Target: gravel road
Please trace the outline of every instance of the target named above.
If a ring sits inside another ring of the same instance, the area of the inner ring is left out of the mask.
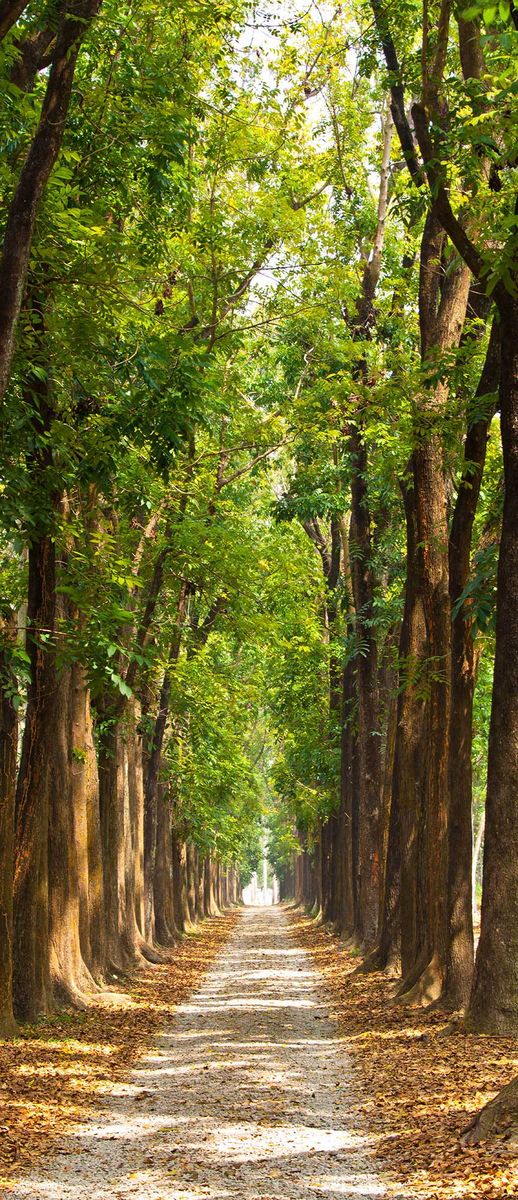
[[[314,968],[307,954],[293,943],[285,914],[280,908],[245,909],[233,936],[204,979],[203,987],[178,1009],[173,1024],[143,1058],[127,1083],[100,1101],[97,1119],[77,1130],[38,1170],[16,1183],[10,1194],[21,1200],[226,1200],[337,1200],[344,1197],[361,1200],[385,1195],[384,1185],[374,1171],[367,1134],[358,1129],[351,1069],[335,1025],[328,1015]]]

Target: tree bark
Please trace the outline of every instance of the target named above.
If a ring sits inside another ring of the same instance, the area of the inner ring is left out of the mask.
[[[49,936],[50,973],[53,997],[56,1002],[70,1002],[79,1007],[84,1007],[97,987],[82,957],[80,937],[80,886],[79,863],[84,861],[86,850],[83,840],[85,830],[80,827],[74,805],[77,793],[73,785],[74,748],[73,735],[73,673],[69,666],[56,673],[53,711],[51,722],[52,751],[48,763],[50,781],[48,806]]]
[[[7,214],[2,254],[0,260],[0,400],[4,394],[8,384],[14,348],[15,333],[26,284],[30,251],[36,217],[43,193],[60,151],[69,109],[78,52],[90,25],[100,6],[101,0],[77,0],[63,11],[56,37],[56,43],[38,125]]]
[[[378,653],[374,617],[374,584],[371,565],[371,551],[370,516],[367,491],[367,452],[359,429],[356,424],[351,430],[349,441],[351,454],[351,525],[350,532],[352,584],[356,615],[355,634],[358,650],[356,670],[358,697],[358,722],[357,745],[359,793],[359,860],[358,903],[356,917],[356,931],[359,943],[366,949],[371,949],[375,943],[378,923],[380,886],[380,812],[381,790],[381,739],[378,678]]]
[[[145,781],[144,836],[144,874],[145,920],[147,935],[152,940],[155,919],[154,906],[154,879],[164,882],[163,870],[169,870],[171,847],[171,831],[168,827],[164,806],[169,805],[169,792],[160,790],[160,780],[165,735],[169,714],[172,673],[179,657],[189,589],[189,583],[185,579],[181,581],[177,604],[175,628],[169,653],[169,657],[160,692],[152,742],[146,766]],[[174,926],[167,931],[170,921],[166,920],[162,925],[162,933],[167,937],[174,937]],[[157,855],[160,859],[160,867],[158,875],[155,870]],[[161,892],[161,903],[166,903],[165,896]],[[172,909],[167,905],[170,919]],[[158,835],[163,840],[158,846]],[[158,809],[161,804],[162,810],[159,815]],[[169,944],[168,939],[163,944]]]
[[[475,1031],[513,1036],[518,1031],[518,808],[516,801],[518,790],[518,403],[518,301],[510,295],[499,302],[502,340],[500,392],[501,423],[505,490],[497,585],[496,644],[489,747],[480,943],[477,951],[474,986],[468,1013],[468,1026]]]
[[[31,662],[26,716],[16,798],[14,905],[14,968],[13,979],[15,1010],[21,1020],[30,1021],[51,1009],[51,984],[49,962],[49,880],[48,842],[50,793],[52,789],[53,733],[59,702],[55,662],[56,574],[55,545],[51,537],[44,534],[29,547],[29,570],[27,624],[27,649]]]
[[[70,685],[71,762],[71,805],[77,869],[78,909],[78,922],[81,956],[89,968],[92,961],[90,935],[89,873],[88,839],[87,780],[87,734],[88,693],[85,672],[79,662],[71,666]]]
[[[131,847],[131,865],[128,876],[128,885],[134,917],[139,937],[145,942],[152,942],[146,931],[144,895],[144,809],[145,802],[144,791],[144,750],[142,733],[140,728],[141,708],[139,701],[134,697],[129,707],[130,713],[129,735],[127,741],[129,814],[129,834],[128,841]]]
[[[462,1132],[461,1137],[462,1143],[466,1146],[478,1145],[482,1142],[498,1141],[498,1147],[501,1153],[502,1147],[502,1141],[509,1144],[507,1149],[515,1149],[518,1138],[518,1078],[515,1078],[496,1095],[491,1101],[487,1103],[470,1124]]]
[[[124,820],[123,753],[120,736],[115,720],[105,716],[99,736],[99,794],[103,866],[107,964],[112,971],[124,972],[134,965],[123,947],[124,932],[123,917],[125,910],[125,865]]]
[[[9,660],[9,650],[16,637],[16,613],[10,612],[1,618],[0,631],[3,643],[0,651],[0,1039],[14,1035],[16,1028],[13,1012],[13,888],[14,866],[14,824],[18,729],[17,712],[13,701],[15,684]]]
[[[0,5],[0,41],[2,41],[12,27],[17,21],[27,6],[29,0],[1,0]]]
[[[216,876],[214,860],[211,854],[205,858],[205,870],[206,874],[205,883],[205,896],[206,902],[208,896],[208,907],[206,915],[213,916],[219,915],[216,892]]]
[[[398,806],[401,838],[400,916],[402,988],[423,963],[424,945],[424,919],[420,881],[422,874],[423,781],[426,735],[426,700],[423,688],[423,675],[426,657],[426,629],[418,579],[417,556],[418,537],[412,480],[408,478],[401,483],[405,511],[406,531],[406,570],[405,599],[399,646],[399,689],[392,800]]]
[[[190,924],[195,925],[197,920],[196,901],[195,871],[194,858],[194,845],[188,840],[186,843],[186,875],[187,899]]]
[[[387,843],[384,858],[384,875],[380,907],[379,936],[375,956],[375,964],[377,968],[382,969],[399,965],[401,960],[400,914],[401,890],[401,831],[398,787],[398,775],[396,771],[396,749],[398,714],[399,706],[398,697],[394,696],[390,699],[386,740],[384,774],[384,791],[386,798],[385,804],[388,811]]]
[[[173,903],[176,929],[181,936],[185,931],[185,899],[184,894],[185,886],[184,882],[181,858],[181,845],[173,829],[171,837],[172,847],[172,873]]]
[[[356,754],[355,724],[356,720],[355,705],[356,687],[354,662],[350,661],[344,666],[342,686],[343,695],[342,700],[341,763],[341,794],[339,818],[341,852],[340,859],[340,887],[339,910],[337,916],[339,932],[347,938],[352,938],[356,925],[355,892],[355,861],[353,839],[354,779],[354,762]]]
[[[473,829],[472,824],[472,771],[473,703],[476,679],[476,658],[469,607],[465,606],[452,617],[452,693],[449,750],[448,919],[448,943],[443,1003],[454,1009],[465,1009],[469,1001],[472,987],[474,960],[472,882]],[[449,585],[451,606],[453,611],[469,580],[470,572],[472,535],[485,461],[488,433],[494,409],[492,403],[486,415],[469,425],[464,448],[465,468],[454,510],[449,542]],[[500,329],[494,321],[483,370],[475,395],[476,401],[497,389],[500,367]]]
[[[171,793],[165,781],[161,781],[158,786],[157,805],[157,842],[153,886],[156,938],[160,945],[167,946],[174,945],[178,937],[175,915],[173,893],[173,883],[172,838],[171,834],[172,816]]]
[[[408,1002],[428,1003],[439,998],[444,984],[448,943],[447,881],[448,877],[448,792],[449,740],[451,709],[451,616],[449,592],[447,491],[441,435],[438,423],[442,420],[448,397],[447,384],[425,383],[419,400],[415,447],[412,457],[414,498],[417,538],[418,587],[426,629],[427,668],[425,681],[427,722],[422,800],[424,865],[424,964],[416,963],[414,984],[403,994]],[[444,273],[443,258],[446,251],[445,235],[436,217],[430,212],[427,217],[421,245],[419,291],[419,311],[422,361],[425,377],[429,362],[432,368],[437,355],[458,346],[464,325],[471,275],[465,263]]]
[[[195,850],[194,862],[195,878],[196,915],[198,920],[203,920],[204,916],[204,876],[203,863],[199,851],[196,847]]]
[[[85,725],[85,735],[84,746],[85,756],[84,767],[80,774],[80,784],[85,790],[87,833],[89,942],[90,957],[85,959],[93,977],[98,983],[102,981],[107,967],[106,925],[103,858],[101,828],[99,772],[89,691],[85,691],[83,696],[85,707],[84,721]]]

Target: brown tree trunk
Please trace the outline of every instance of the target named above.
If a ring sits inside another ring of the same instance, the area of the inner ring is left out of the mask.
[[[321,822],[320,830],[321,850],[321,894],[322,898],[321,905],[322,919],[327,922],[332,920],[332,841],[335,830],[335,818],[332,816]]]
[[[27,6],[29,0],[1,0],[0,5],[0,41],[3,39],[22,14]]]
[[[186,906],[185,883],[182,865],[182,846],[174,830],[171,837],[172,845],[172,870],[173,892],[173,903],[175,919],[175,926],[181,936],[185,931],[185,912]]]
[[[515,1078],[507,1085],[490,1101],[485,1105],[468,1127],[463,1130],[461,1139],[464,1146],[478,1145],[483,1142],[491,1145],[492,1141],[497,1147],[500,1154],[503,1150],[514,1151],[518,1140],[518,1078]]]
[[[139,937],[148,942],[145,925],[144,883],[144,750],[142,734],[140,730],[141,710],[139,702],[134,697],[130,706],[131,717],[130,732],[127,743],[129,814],[129,839],[132,859],[131,876],[127,884],[131,890],[133,911]]]
[[[42,196],[61,147],[69,108],[78,52],[90,25],[100,6],[100,0],[77,0],[76,4],[62,11],[38,126],[35,133],[7,214],[2,254],[0,260],[0,400],[4,394],[8,383],[13,353],[16,327],[26,285],[29,257],[35,221]]]
[[[350,435],[352,469],[351,486],[351,523],[350,534],[352,583],[356,615],[355,632],[359,650],[356,666],[358,697],[358,726],[357,741],[359,796],[359,886],[356,929],[359,943],[368,949],[374,945],[378,923],[380,884],[380,838],[381,756],[378,674],[378,655],[373,606],[374,586],[371,564],[370,516],[367,492],[367,452],[359,429],[355,425]]]
[[[155,865],[153,887],[156,936],[161,946],[172,946],[177,940],[178,934],[175,917],[173,894],[173,884],[172,837],[171,833],[172,815],[171,794],[166,783],[162,781],[158,785],[157,806],[157,832]]]
[[[124,733],[121,725],[119,729],[122,753],[122,769],[119,782],[122,792],[124,871],[124,907],[120,915],[120,923],[125,951],[131,962],[138,962],[141,956],[154,963],[161,961],[160,956],[152,947],[151,943],[144,937],[138,925],[136,903],[137,892],[141,895],[143,890],[142,859],[142,845],[139,839],[142,827],[144,803],[143,784],[142,738],[138,730],[138,706],[133,698],[126,706]]]
[[[14,857],[14,813],[16,782],[18,727],[17,714],[14,702],[15,681],[9,663],[9,650],[16,637],[16,614],[10,613],[0,619],[0,630],[2,641],[0,652],[0,1039],[14,1035],[16,1028],[13,1013],[13,897]]]
[[[518,1031],[518,807],[516,801],[518,793],[518,391],[518,301],[509,295],[499,301],[502,337],[500,400],[505,489],[497,588],[496,646],[489,747],[480,943],[477,951],[474,986],[468,1014],[469,1027],[477,1031],[513,1036]]]
[[[385,807],[388,812],[386,847],[384,855],[384,874],[380,908],[379,936],[375,959],[377,968],[383,969],[401,964],[400,911],[401,857],[401,836],[399,798],[397,787],[398,777],[395,768],[398,714],[399,704],[395,696],[390,699],[385,751],[384,782]]]
[[[448,828],[449,742],[451,707],[451,617],[449,591],[447,493],[441,434],[436,425],[443,417],[449,394],[446,384],[433,382],[424,388],[419,404],[419,426],[416,430],[416,445],[412,457],[419,572],[418,583],[426,627],[428,668],[426,682],[427,731],[423,785],[424,885],[425,912],[424,927],[424,953],[426,960],[422,972],[406,995],[406,1000],[424,1003],[435,1000],[442,992],[445,976],[448,941],[447,881],[448,877]],[[433,370],[437,355],[458,346],[464,325],[471,275],[465,264],[445,272],[443,258],[447,249],[445,236],[435,216],[428,213],[421,245],[419,293],[419,308],[422,364],[425,370],[429,361]]]
[[[195,880],[194,857],[194,845],[189,841],[186,842],[186,873],[187,897],[190,923],[194,925],[197,919],[196,906],[196,891]]]
[[[88,840],[87,782],[87,699],[88,695],[86,678],[84,670],[78,662],[71,666],[70,690],[71,754],[71,806],[73,825],[73,834],[77,867],[78,919],[81,956],[89,969],[92,958],[90,936],[89,873]]]
[[[151,748],[146,764],[144,793],[145,797],[144,806],[144,907],[146,936],[152,941],[155,928],[154,893],[155,867],[157,852],[158,812],[162,755],[165,731],[169,714],[169,701],[171,681],[168,669],[165,673],[161,689]],[[160,854],[163,861],[167,856],[167,847],[161,846]],[[165,835],[165,824],[162,816],[161,827],[161,837]]]
[[[194,862],[195,876],[196,915],[198,920],[203,920],[205,914],[204,913],[203,861],[197,848],[195,848]]]
[[[80,939],[80,887],[79,866],[80,858],[84,862],[86,848],[82,840],[81,815],[74,810],[74,801],[77,796],[73,783],[74,750],[81,752],[83,748],[74,746],[73,675],[71,668],[64,668],[56,676],[55,703],[52,724],[52,753],[47,767],[52,781],[49,793],[48,857],[49,885],[49,936],[50,974],[54,998],[59,1001],[68,1001],[79,1007],[86,1006],[89,996],[98,989],[82,957]]]
[[[93,977],[98,982],[102,982],[107,966],[106,926],[103,859],[101,829],[99,778],[97,755],[94,739],[93,723],[89,691],[85,691],[84,696],[85,712],[84,716],[85,730],[84,750],[85,758],[80,780],[78,771],[77,782],[85,791],[87,834],[89,938],[90,958],[85,959]]]
[[[295,856],[295,883],[294,898],[297,905],[303,905],[303,864],[301,852],[297,852]]]
[[[177,604],[175,629],[170,648],[169,657],[161,687],[150,752],[147,760],[145,778],[144,833],[144,893],[145,923],[148,937],[152,940],[154,925],[154,885],[156,856],[160,857],[161,864],[158,878],[165,882],[163,872],[170,860],[170,832],[164,812],[158,813],[159,805],[169,804],[168,792],[160,792],[160,780],[164,742],[169,713],[172,673],[180,653],[182,633],[185,618],[189,586],[186,580],[181,581]],[[166,935],[170,922],[166,920],[161,932]],[[159,848],[157,841],[159,823],[162,842]],[[170,937],[174,936],[174,924],[170,931]],[[161,902],[166,901],[162,893]],[[169,918],[172,913],[168,905]]]
[[[422,870],[423,779],[426,735],[426,701],[423,679],[426,663],[426,630],[417,572],[417,524],[414,503],[414,491],[410,481],[404,481],[402,486],[406,523],[406,577],[404,610],[400,635],[399,655],[400,673],[392,800],[398,806],[401,843],[400,847],[401,867],[400,891],[401,963],[404,988],[424,963],[425,953],[421,886]]]
[[[472,771],[473,703],[476,678],[476,658],[469,610],[464,606],[452,619],[452,697],[449,751],[448,918],[449,934],[443,1002],[453,1009],[465,1009],[469,1001],[472,986],[474,957],[472,890]],[[488,432],[494,408],[491,403],[491,411],[468,427],[464,450],[465,469],[454,510],[449,543],[449,580],[451,605],[453,610],[469,580],[472,534],[485,462]],[[494,392],[498,384],[500,365],[500,327],[494,321],[484,366],[474,400]]]
[[[49,962],[49,905],[48,850],[49,802],[52,783],[54,724],[59,706],[58,686],[55,663],[56,574],[55,545],[51,537],[44,534],[29,547],[29,569],[27,627],[27,648],[31,662],[31,671],[16,797],[14,906],[14,966],[13,979],[15,1010],[22,1020],[30,1021],[51,1008],[51,984]]]
[[[424,789],[425,880],[426,914],[425,930],[427,962],[421,997],[425,1002],[436,999],[442,990],[446,962],[447,942],[447,893],[448,752],[451,709],[451,622],[448,575],[448,541],[446,484],[443,467],[442,443],[438,435],[434,435],[414,451],[414,479],[419,547],[421,590],[426,625],[428,666],[426,685],[427,701],[427,738],[425,750]]]
[[[353,786],[353,764],[356,752],[355,724],[356,720],[355,703],[356,692],[355,667],[351,660],[344,668],[342,686],[343,690],[342,709],[341,754],[341,792],[339,830],[339,840],[341,847],[339,868],[340,872],[340,895],[337,921],[339,932],[348,939],[352,937],[356,926],[353,837],[353,809],[354,805]]]
[[[108,965],[113,970],[123,973],[135,965],[135,960],[127,951],[125,944],[126,881],[125,872],[124,767],[121,737],[115,720],[108,718],[104,722],[99,741],[99,788],[106,928],[106,945]]]
[[[208,886],[209,904],[208,915],[212,916],[219,915],[217,899],[216,882],[216,869],[213,856],[211,854],[206,860],[206,870],[208,866]]]

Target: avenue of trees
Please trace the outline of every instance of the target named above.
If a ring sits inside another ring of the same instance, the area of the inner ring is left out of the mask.
[[[466,1030],[511,1035],[518,1031],[518,92],[518,13],[512,0],[326,4],[171,0],[159,11],[146,0],[2,0],[0,7],[1,132],[0,385],[1,404],[0,669],[0,1035],[65,1003],[85,1005],[146,959],[152,962],[194,922],[238,898],[259,857],[265,825],[284,896],[308,905],[363,951],[365,966],[400,971],[399,999],[464,1012]],[[480,941],[474,952],[474,900],[481,905]]]

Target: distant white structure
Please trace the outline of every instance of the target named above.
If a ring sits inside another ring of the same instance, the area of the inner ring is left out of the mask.
[[[256,906],[270,906],[278,902],[278,883],[274,876],[273,887],[269,887],[259,886],[257,872],[254,872],[251,883],[243,889],[243,901],[245,905]]]
[[[279,889],[278,880],[273,875],[273,887],[268,887],[268,866],[267,849],[265,845],[263,852],[262,877],[262,886],[259,886],[258,873],[254,872],[251,883],[243,889],[243,901],[245,905],[256,906],[270,906],[278,903],[279,895]]]

